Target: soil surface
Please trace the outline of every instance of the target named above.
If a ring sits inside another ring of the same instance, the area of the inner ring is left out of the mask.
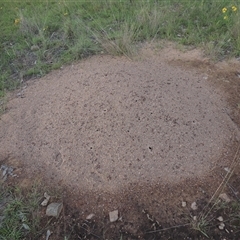
[[[22,185],[31,185],[33,179],[42,181],[45,185],[59,186],[66,191],[63,196],[65,217],[61,220],[66,224],[56,233],[56,239],[67,231],[72,231],[72,239],[83,239],[84,234],[90,239],[119,239],[122,235],[129,239],[160,239],[154,231],[189,222],[187,218],[192,217],[190,206],[195,200],[199,206],[204,206],[221,182],[225,167],[230,167],[240,139],[239,122],[239,111],[240,101],[238,93],[240,63],[236,61],[214,64],[198,50],[179,51],[171,46],[159,48],[146,44],[137,57],[132,59],[103,55],[95,56],[53,72],[42,78],[23,84],[22,88],[12,95],[7,105],[7,111],[1,116],[0,129],[0,163],[14,166]],[[84,226],[76,225],[76,221],[84,220],[89,213],[95,213],[94,224],[87,226],[92,230],[91,234],[83,233]],[[181,233],[185,229],[174,228],[167,235],[179,240],[193,233]],[[107,212],[119,209],[120,220],[116,223],[109,223]],[[100,232],[101,220],[107,228],[106,233]],[[182,201],[187,201],[187,209],[181,208]],[[92,233],[95,225],[98,235]],[[193,234],[191,239],[200,239]],[[148,231],[153,231],[155,235],[151,235]],[[164,232],[160,238],[164,240]]]

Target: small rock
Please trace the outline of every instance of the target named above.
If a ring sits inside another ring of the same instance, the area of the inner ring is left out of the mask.
[[[90,214],[86,217],[86,220],[90,220],[96,215],[92,213]]]
[[[30,231],[30,227],[25,223],[22,224],[22,225],[25,230]]]
[[[186,207],[187,203],[184,201],[182,201],[182,207]]]
[[[50,199],[50,197],[45,191],[44,195],[45,199],[44,200],[41,204],[43,206],[47,206],[48,203]]]
[[[58,218],[61,211],[63,207],[63,204],[61,203],[52,203],[50,204],[49,204],[46,210],[46,215],[48,216],[52,216]]]
[[[48,199],[44,199],[42,203],[41,202],[41,206],[47,206],[49,200]]]
[[[221,216],[220,215],[217,219],[218,221],[223,222],[223,217]]]
[[[44,196],[46,199],[50,199],[50,195],[48,195],[47,191],[46,193],[45,191]]]
[[[13,168],[11,167],[9,167],[5,165],[1,165],[0,170],[3,171],[2,176],[3,181],[7,181],[6,180],[8,176],[16,177],[16,174],[13,174]]]
[[[4,183],[7,179],[7,175],[5,175],[2,180],[3,180]]]
[[[226,193],[223,193],[219,195],[219,198],[223,201],[229,203],[231,200]]]
[[[225,225],[222,221],[218,227],[221,231],[222,230],[225,228]]]
[[[109,212],[109,216],[110,222],[114,222],[118,220],[118,210],[113,210],[115,211]]]
[[[36,45],[32,45],[31,47],[31,51],[38,51],[40,48]]]
[[[7,170],[9,169],[5,168],[3,171],[2,176],[3,174],[3,177],[7,174]]]
[[[230,169],[227,167],[225,167],[224,170],[229,173],[230,173]]]
[[[193,216],[193,220],[196,221],[197,221],[197,216]]]
[[[49,230],[47,230],[46,236],[46,240],[48,240],[51,234],[51,231]]]
[[[198,207],[197,206],[196,202],[193,202],[191,205],[192,210],[197,210]]]

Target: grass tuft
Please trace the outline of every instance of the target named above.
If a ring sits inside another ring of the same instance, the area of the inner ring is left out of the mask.
[[[39,211],[39,203],[40,199],[41,199],[36,186],[33,189],[33,190],[26,194],[23,193],[23,191],[17,188],[14,189],[1,186],[0,193],[1,193],[0,204],[0,239],[9,240],[13,240],[24,239],[28,236],[37,236],[38,234],[40,222]]]
[[[203,47],[209,55],[217,59],[229,56],[240,56],[240,4],[235,1],[230,2],[226,0],[212,1],[182,1],[178,2],[174,0],[162,1],[151,0],[147,1],[135,1],[127,0],[115,1],[111,0],[93,1],[68,1],[60,0],[52,3],[46,0],[40,2],[36,0],[30,1],[24,1],[5,1],[0,4],[0,18],[1,26],[0,68],[1,72],[0,85],[0,96],[5,90],[15,89],[21,80],[41,76],[67,63],[104,51],[111,54],[124,55],[130,57],[137,52],[137,47],[138,42],[166,39],[183,44]]]

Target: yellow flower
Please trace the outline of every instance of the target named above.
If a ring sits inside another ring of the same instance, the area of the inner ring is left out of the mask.
[[[19,19],[15,19],[14,24],[16,24],[16,25],[20,23],[21,19],[17,18]]]
[[[66,13],[65,11],[64,16],[68,15],[67,11]]]
[[[227,8],[225,6],[222,10],[222,13],[226,13],[227,12]]]
[[[228,16],[224,16],[224,20],[228,20]]]
[[[232,10],[233,12],[237,11],[237,7],[236,6],[232,6]]]

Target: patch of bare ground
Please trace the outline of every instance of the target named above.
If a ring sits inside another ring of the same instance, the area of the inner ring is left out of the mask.
[[[63,239],[65,235],[72,239],[205,239],[204,233],[193,229],[193,218],[201,215],[226,174],[226,168],[231,168],[231,162],[239,159],[235,156],[239,143],[239,111],[240,63],[236,61],[213,63],[198,50],[179,51],[172,46],[161,48],[147,44],[136,59],[130,60],[124,57],[96,56],[54,72],[39,80],[26,83],[26,88],[19,98],[14,97],[9,101],[6,113],[1,116],[0,139],[0,163],[14,166],[19,177],[11,181],[26,187],[30,186],[35,178],[52,187],[57,186],[63,189],[62,199],[64,204],[64,210],[58,220],[52,220],[52,239]],[[210,215],[212,219],[209,229],[212,239],[239,239],[239,232],[226,222],[226,230],[220,230],[216,219],[221,212],[214,209]],[[234,164],[234,173],[225,188],[218,190],[227,192],[231,199],[237,199],[239,190],[239,164]],[[119,209],[119,218],[117,222],[109,223],[108,212]],[[90,213],[96,214],[92,220],[85,220]],[[192,210],[191,205],[194,201],[198,205],[197,210]],[[186,202],[186,207],[182,207],[182,202]]]

